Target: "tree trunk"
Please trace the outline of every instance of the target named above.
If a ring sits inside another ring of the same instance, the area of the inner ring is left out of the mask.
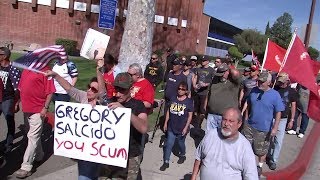
[[[144,71],[146,65],[149,61],[152,51],[153,27],[154,18],[155,14],[154,6],[155,4],[155,0],[129,0],[128,5],[128,9],[126,17],[126,22],[121,44],[120,52],[119,57],[119,66],[122,71],[126,72],[130,64],[135,63],[139,63]]]

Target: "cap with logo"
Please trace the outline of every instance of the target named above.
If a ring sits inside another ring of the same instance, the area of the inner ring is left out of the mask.
[[[250,68],[251,71],[258,71],[259,69],[259,67],[255,65],[252,65]]]
[[[229,70],[229,66],[225,63],[224,63],[220,65],[217,69],[215,73],[215,76],[223,76],[224,73]]]
[[[194,56],[194,55],[190,57],[190,60],[195,60],[196,61],[197,60],[197,56]]]
[[[132,77],[129,75],[131,74],[129,74],[125,72],[126,73],[119,73],[116,77],[113,83],[114,86],[117,87],[118,87],[126,89],[130,89],[133,83]]]
[[[261,73],[260,74],[258,78],[259,81],[264,82],[269,81],[270,83],[272,79],[272,75],[269,73],[265,71]]]
[[[209,61],[209,57],[204,55],[204,56],[201,57],[201,61]]]

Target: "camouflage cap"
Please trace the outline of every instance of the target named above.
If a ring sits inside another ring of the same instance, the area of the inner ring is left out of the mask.
[[[133,81],[132,76],[131,78],[130,74],[125,72],[126,73],[119,73],[116,77],[113,83],[114,86],[117,87],[123,88],[126,89],[130,89],[132,87]]]

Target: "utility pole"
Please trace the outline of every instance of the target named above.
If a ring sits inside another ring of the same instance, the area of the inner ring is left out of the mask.
[[[148,64],[150,60],[152,51],[153,30],[155,11],[155,0],[128,0],[128,8],[123,36],[122,39],[119,57],[119,66],[122,71],[127,71],[130,64],[135,63],[139,63],[144,71],[146,64]]]
[[[304,42],[306,48],[310,47],[309,46],[310,37],[312,26],[313,17],[316,3],[316,0],[312,0],[311,8],[310,12],[309,21],[306,27],[306,30]]]

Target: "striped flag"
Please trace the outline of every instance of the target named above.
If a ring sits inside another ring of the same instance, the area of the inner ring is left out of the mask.
[[[39,71],[45,67],[53,60],[59,58],[63,59],[67,59],[67,55],[63,46],[61,45],[55,45],[47,47],[38,49],[23,56],[19,58],[12,63],[13,66],[21,68],[26,69],[37,71]]]
[[[252,56],[252,64],[257,66],[259,69],[261,66],[257,56],[255,55],[252,49],[251,48]]]

